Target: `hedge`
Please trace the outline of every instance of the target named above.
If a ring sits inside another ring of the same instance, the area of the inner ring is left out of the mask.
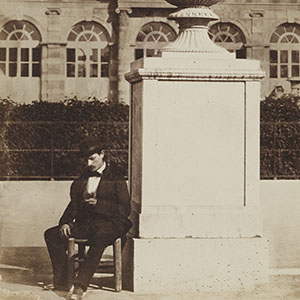
[[[0,121],[1,125],[0,132],[0,180],[24,180],[29,179],[47,180],[54,179],[58,180],[74,178],[80,173],[85,163],[79,155],[78,143],[86,136],[91,135],[96,136],[105,141],[108,146],[108,154],[111,164],[115,166],[124,177],[128,175],[128,142],[129,106],[123,103],[93,100],[81,101],[74,99],[70,99],[60,102],[52,102],[40,101],[29,104],[16,103],[8,99],[0,99]],[[262,101],[260,106],[261,134],[260,169],[261,179],[300,179],[300,97],[285,95],[281,98],[277,99],[270,97]]]
[[[128,128],[129,106],[123,103],[94,100],[86,101],[80,101],[76,99],[70,99],[60,102],[50,102],[42,101],[25,104],[16,103],[7,99],[1,99],[0,104],[0,120],[1,124],[0,133],[1,138],[0,145],[0,178],[4,180],[23,179],[71,179],[78,176],[85,164],[79,154],[79,143],[85,136],[93,136],[101,138],[108,147],[108,156],[112,165],[116,167],[123,176],[127,176],[128,170]]]
[[[260,141],[261,153],[260,162],[261,170],[260,168],[261,179],[300,179],[300,98],[292,95],[285,95],[278,99],[270,97],[261,102],[261,128]]]

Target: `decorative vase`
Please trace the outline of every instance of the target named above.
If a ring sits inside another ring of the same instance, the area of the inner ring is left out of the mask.
[[[229,54],[227,50],[214,44],[209,37],[208,32],[208,26],[209,22],[219,20],[218,16],[212,11],[209,7],[223,0],[164,0],[167,2],[178,7],[176,10],[169,15],[169,20],[175,20],[179,25],[179,34],[176,40],[162,49],[163,52],[181,52],[204,53],[208,53]]]
[[[222,0],[164,0],[167,2],[173,5],[180,7],[195,7],[195,6],[199,7],[204,6],[208,7],[213,5],[221,1]]]

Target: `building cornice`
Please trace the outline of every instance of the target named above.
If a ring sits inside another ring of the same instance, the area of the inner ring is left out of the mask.
[[[118,2],[118,7],[123,8],[175,8],[174,6],[170,4],[163,0],[120,0]]]
[[[258,9],[274,7],[274,8],[278,7],[282,8],[283,7],[288,7],[290,6],[295,7],[300,7],[300,3],[296,3],[291,0],[283,2],[277,3],[272,2],[272,0],[266,1],[258,1],[250,3],[246,1],[238,1],[240,2],[232,1],[227,1],[225,0],[213,6],[214,7],[239,6],[243,6],[243,8],[252,9]],[[164,0],[119,0],[117,5],[121,8],[172,8],[176,9],[176,7],[168,3]]]

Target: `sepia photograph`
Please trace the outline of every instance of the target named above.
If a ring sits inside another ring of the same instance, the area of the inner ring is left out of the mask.
[[[0,300],[201,300],[300,300],[300,0],[0,0]]]

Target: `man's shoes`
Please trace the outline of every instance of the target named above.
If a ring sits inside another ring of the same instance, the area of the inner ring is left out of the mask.
[[[84,294],[84,290],[80,287],[77,287],[75,286],[71,296],[70,299],[71,300],[82,300]]]
[[[43,285],[43,289],[50,291],[57,291],[68,292],[69,290],[66,286],[62,285],[57,285],[50,284],[46,285]]]

